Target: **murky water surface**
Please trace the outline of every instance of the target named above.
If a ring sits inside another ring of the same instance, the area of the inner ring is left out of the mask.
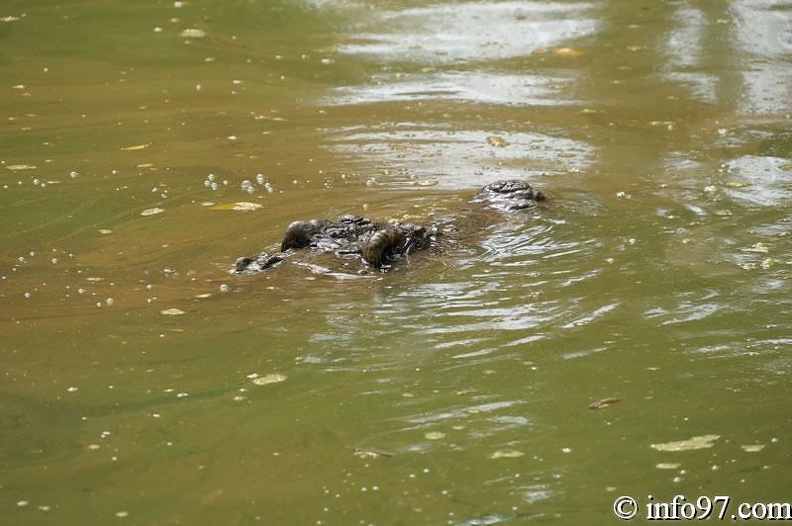
[[[607,523],[616,497],[631,494],[638,503],[729,494],[733,503],[788,501],[792,478],[790,395],[792,332],[792,4],[781,0],[710,2],[622,0],[587,2],[206,1],[5,2],[0,10],[0,210],[2,251],[0,269],[0,515],[4,524],[438,524]],[[415,255],[386,273],[366,272],[358,262],[306,255],[254,277],[228,274],[237,256],[274,250],[290,221],[345,213],[453,225],[441,251]],[[467,201],[480,185],[502,178],[526,178],[552,198],[536,211],[506,216],[483,211]]]

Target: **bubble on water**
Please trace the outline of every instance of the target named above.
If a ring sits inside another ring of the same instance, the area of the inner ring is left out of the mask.
[[[261,173],[258,173],[256,176],[256,181],[259,185],[263,185],[266,181],[266,180],[265,176]]]
[[[436,431],[431,431],[426,433],[425,433],[424,437],[429,440],[439,440],[445,437],[445,433],[440,432]]]
[[[51,262],[53,263],[51,264],[57,264],[58,262],[58,258],[52,258]]]
[[[17,502],[17,506],[22,507],[29,505],[29,501],[25,500],[21,500]]]
[[[105,304],[110,307],[114,306],[114,299],[112,298],[108,298],[105,300]]]
[[[220,292],[225,293],[229,292],[230,290],[230,286],[226,284],[221,284],[219,287]]]
[[[72,386],[66,389],[67,392],[72,393],[76,392],[78,391],[78,387]]]
[[[171,308],[160,311],[161,314],[169,316],[173,316],[184,315],[185,311],[182,310],[177,308]]]
[[[125,518],[129,516],[129,512],[127,511],[119,511],[115,513],[115,516],[119,518]]]
[[[215,182],[211,183],[211,189],[215,191],[218,190],[219,186],[219,184]]]
[[[31,293],[29,292],[25,292],[24,295],[24,297],[29,299],[31,297]]]

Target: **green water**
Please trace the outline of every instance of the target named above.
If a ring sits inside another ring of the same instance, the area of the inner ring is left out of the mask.
[[[791,483],[790,350],[792,343],[792,89],[792,6],[783,0],[718,2],[566,2],[208,1],[185,2],[5,2],[0,10],[0,244],[0,524],[379,525],[614,524],[613,501],[622,494],[635,497],[645,518],[647,502],[729,495],[728,518],[741,502],[788,502]],[[361,265],[306,254],[259,276],[230,275],[236,257],[274,250],[290,221],[347,213],[456,225],[441,253],[415,254],[388,273],[359,273]],[[466,201],[482,185],[501,178],[525,178],[552,198],[537,211],[509,216],[482,213]],[[718,436],[698,449],[663,451],[663,445],[709,435]],[[236,202],[260,205],[251,212],[229,210]],[[619,401],[593,411],[588,405],[610,397]]]

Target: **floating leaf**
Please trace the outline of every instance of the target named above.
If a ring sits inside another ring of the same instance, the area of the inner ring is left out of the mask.
[[[282,382],[286,380],[287,376],[282,374],[276,373],[272,373],[259,377],[253,378],[252,381],[255,385],[265,385]]]
[[[156,208],[152,208],[144,210],[139,214],[142,216],[150,216],[159,214],[165,212],[165,210],[164,209],[155,207]]]
[[[718,435],[703,435],[691,437],[690,439],[665,443],[655,444],[651,444],[650,447],[659,451],[668,451],[672,452],[712,448],[714,441],[721,437]]]
[[[167,309],[160,311],[161,314],[169,316],[176,316],[185,314],[185,311],[182,310],[177,308],[169,308],[171,309]]]
[[[498,450],[489,455],[489,459],[512,458],[516,458],[521,457],[526,454],[522,452],[517,450]]]
[[[219,204],[210,207],[213,210],[236,211],[252,211],[257,210],[263,208],[263,205],[257,203],[247,202],[238,202],[234,203]]]

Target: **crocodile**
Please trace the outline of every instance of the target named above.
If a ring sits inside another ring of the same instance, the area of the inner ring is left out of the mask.
[[[393,262],[413,252],[423,250],[436,245],[438,236],[442,235],[442,229],[437,225],[421,225],[396,221],[378,222],[362,216],[346,214],[336,220],[322,219],[301,220],[291,223],[285,231],[279,252],[271,254],[264,252],[255,257],[241,257],[237,259],[233,273],[259,272],[276,267],[296,252],[308,248],[322,252],[333,253],[340,257],[357,257],[372,268],[386,270],[392,266]],[[492,209],[506,213],[534,208],[539,202],[547,200],[545,194],[521,180],[500,180],[485,186],[471,199],[470,203],[482,203]]]

